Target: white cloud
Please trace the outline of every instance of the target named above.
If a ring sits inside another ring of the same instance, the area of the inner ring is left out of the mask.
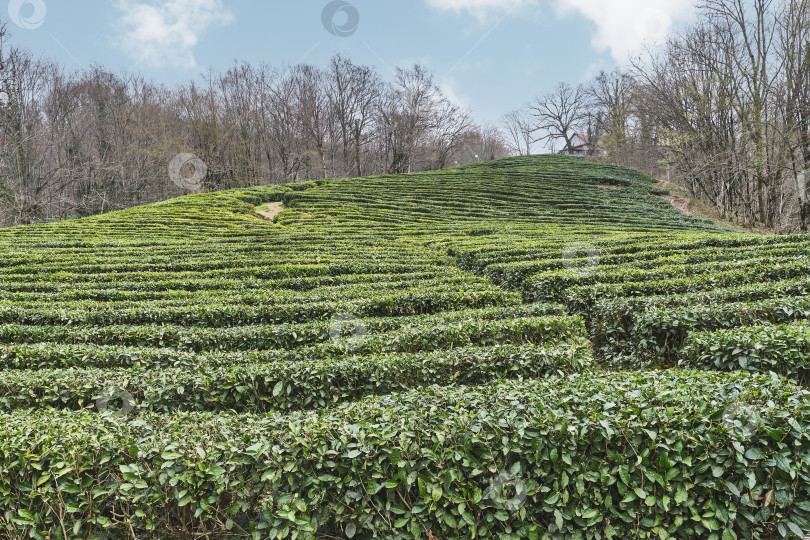
[[[443,11],[452,11],[457,13],[466,12],[480,19],[482,19],[493,13],[502,12],[508,12],[524,4],[534,3],[534,0],[427,0],[428,5],[436,9]]]
[[[214,25],[231,23],[235,17],[222,5],[221,0],[118,0],[117,7],[122,12],[118,21],[122,31],[115,43],[139,62],[145,63],[153,67],[177,67],[192,68],[196,66],[193,50],[203,33]]]
[[[625,62],[629,56],[641,51],[644,44],[663,41],[673,24],[690,18],[694,13],[693,0],[547,0],[556,6],[559,17],[575,12],[592,21],[596,26],[596,32],[592,40],[592,45],[599,50],[609,50],[616,61]],[[438,10],[459,13],[468,13],[482,20],[494,14],[505,13],[525,5],[536,5],[542,0],[425,0],[429,6]]]
[[[693,0],[657,0],[653,2],[646,0],[557,0],[557,6],[562,15],[575,11],[595,23],[597,30],[591,43],[599,50],[609,49],[616,62],[625,62],[628,57],[641,51],[644,45],[648,43],[653,44],[663,41],[675,22],[691,18],[693,12]]]

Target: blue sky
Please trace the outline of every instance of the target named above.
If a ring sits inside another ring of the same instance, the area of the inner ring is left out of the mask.
[[[548,90],[559,81],[582,82],[599,71],[624,62],[642,46],[660,39],[671,27],[691,18],[691,0],[341,0],[337,4],[324,0],[10,0],[4,20],[10,20],[11,42],[58,61],[67,68],[99,64],[115,71],[136,71],[155,81],[171,85],[193,79],[208,69],[224,69],[235,60],[275,64],[305,62],[323,66],[338,51],[358,62],[375,66],[387,77],[395,67],[419,61],[429,66],[444,89],[457,101],[471,109],[475,119],[496,124],[503,113],[527,103],[531,98]],[[332,25],[323,24],[325,10]]]

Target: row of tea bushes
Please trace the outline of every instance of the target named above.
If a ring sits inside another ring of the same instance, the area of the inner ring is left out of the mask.
[[[323,181],[200,194],[96,217],[0,230],[0,537],[45,539],[334,538],[753,538],[791,535],[807,527],[807,396],[785,381],[764,376],[676,371],[610,374],[603,353],[607,345],[659,363],[654,321],[649,320],[650,348],[641,347],[627,322],[651,308],[691,308],[716,292],[718,306],[747,299],[742,289],[719,296],[718,287],[762,286],[756,301],[794,298],[806,282],[805,238],[738,235],[676,212],[646,176],[626,169],[557,156],[516,158],[428,173]],[[624,337],[595,331],[612,317],[600,303],[672,292],[672,303],[621,312]],[[285,209],[271,222],[258,216],[257,205],[281,201]],[[703,328],[697,316],[682,341]]]
[[[293,538],[303,536],[417,538],[632,538],[762,538],[803,534],[810,526],[810,407],[807,394],[781,380],[756,375],[673,371],[583,375],[459,388],[432,387],[299,415],[143,414],[130,421],[83,412],[51,411],[3,413],[0,428],[0,503],[6,510],[0,520],[0,529],[6,537],[101,538],[155,534],[172,528],[212,536],[239,535],[256,538]]]
[[[590,344],[583,339],[544,345],[494,345],[487,347],[470,347],[436,352],[353,356],[319,361],[293,362],[283,361],[260,364],[213,367],[150,369],[69,369],[28,371],[22,370],[0,372],[0,410],[48,408],[64,409],[101,408],[121,409],[127,407],[164,412],[188,410],[221,412],[240,411],[256,413],[314,408],[373,395],[381,395],[429,385],[483,384],[501,379],[532,379],[551,373],[569,373],[589,368],[592,363]]]
[[[168,347],[183,351],[240,351],[282,349],[288,350],[329,341],[339,341],[344,338],[374,342],[368,347],[390,349],[388,334],[395,332],[398,342],[412,348],[418,343],[422,349],[439,348],[448,342],[472,342],[499,337],[512,340],[517,334],[511,334],[515,319],[533,319],[539,324],[534,327],[534,335],[540,337],[559,330],[560,335],[578,335],[583,327],[580,320],[565,318],[561,324],[554,324],[554,316],[562,316],[562,306],[550,304],[530,304],[454,311],[425,316],[381,317],[358,317],[350,312],[340,313],[328,320],[304,323],[241,326],[218,328],[158,324],[145,325],[70,326],[66,325],[49,326],[8,324],[0,325],[0,340],[7,344],[38,344],[35,354],[44,355],[40,360],[45,366],[48,358],[57,358],[62,348],[47,353],[47,345],[88,344],[141,347]],[[14,363],[36,361],[25,348],[0,348],[0,362]],[[541,330],[546,323],[550,324],[547,330]],[[529,320],[529,331],[533,323]]]
[[[692,367],[723,371],[743,370],[762,373],[776,373],[806,386],[810,386],[810,326],[803,322],[798,324],[784,325],[762,325],[729,329],[712,332],[698,332],[690,334],[686,340],[679,354],[679,363]]]
[[[612,360],[625,360],[636,366],[664,365],[670,366],[675,364],[685,342],[692,333],[697,332],[757,325],[766,323],[781,324],[810,319],[810,297],[788,297],[749,302],[734,302],[715,305],[704,305],[700,304],[677,308],[651,308],[633,315],[630,329],[626,333],[618,332],[612,336],[609,334],[602,336],[607,343],[602,349],[610,352]],[[616,341],[616,337],[629,336],[628,341]]]

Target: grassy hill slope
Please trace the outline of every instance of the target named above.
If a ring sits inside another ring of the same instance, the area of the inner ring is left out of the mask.
[[[470,538],[779,537],[810,530],[810,398],[799,384],[807,383],[808,237],[745,236],[681,214],[660,198],[650,179],[631,170],[551,156],[509,159],[428,173],[313,182],[196,195],[81,220],[0,230],[0,532],[7,538]],[[271,221],[256,214],[257,206],[280,201],[286,209]]]

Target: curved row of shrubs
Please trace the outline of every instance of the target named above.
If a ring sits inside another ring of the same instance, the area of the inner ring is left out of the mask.
[[[238,411],[258,413],[323,407],[372,395],[381,395],[432,385],[482,384],[500,379],[531,379],[551,373],[571,373],[592,366],[590,343],[584,339],[544,345],[496,345],[485,347],[471,347],[423,353],[382,354],[296,362],[280,361],[261,364],[212,367],[149,369],[43,369],[36,371],[19,370],[0,372],[0,410],[51,408],[78,410],[84,408],[121,410],[126,407],[165,412],[186,410],[207,411]]]
[[[124,347],[170,348],[192,352],[289,350],[322,344],[324,353],[329,349],[342,350],[346,348],[345,340],[351,340],[350,347],[367,351],[426,350],[494,340],[537,342],[567,336],[580,336],[586,332],[580,318],[561,317],[561,306],[536,304],[443,312],[434,315],[413,317],[356,317],[352,314],[339,314],[331,320],[296,324],[252,325],[221,328],[189,327],[175,325],[43,326],[7,324],[0,327],[0,350],[0,367],[41,367],[78,363],[82,348],[69,349],[68,345],[106,345]]]
[[[686,339],[679,355],[679,363],[684,366],[723,371],[741,370],[763,373],[774,372],[810,388],[810,327],[805,323],[785,325],[761,325],[723,330],[712,332],[698,332],[690,334]]]
[[[138,414],[122,419],[112,415],[48,411],[0,414],[0,506],[8,510],[0,517],[0,530],[5,537],[112,538],[184,529],[200,536],[239,536],[247,538],[345,537],[428,538],[763,538],[804,534],[810,527],[810,405],[807,393],[781,380],[756,375],[671,371],[606,374],[584,374],[526,382],[501,382],[485,386],[450,388],[432,387],[304,414],[276,415]]]

